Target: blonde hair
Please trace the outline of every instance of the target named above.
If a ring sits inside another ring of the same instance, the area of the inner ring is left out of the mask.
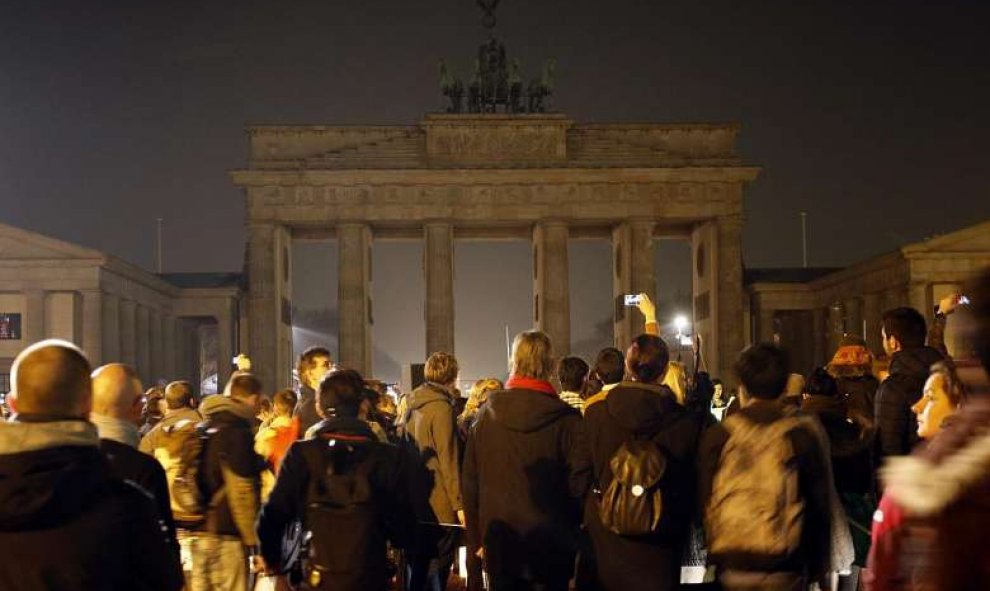
[[[483,405],[487,402],[490,393],[504,388],[503,384],[500,380],[493,378],[484,378],[476,381],[472,386],[469,392],[468,398],[461,416],[472,416]]]
[[[666,372],[661,383],[673,391],[677,401],[681,405],[685,404],[687,389],[687,381],[686,368],[684,364],[676,361],[669,361]]]
[[[549,336],[540,331],[524,331],[515,337],[512,348],[512,372],[514,376],[534,378],[544,380],[548,380],[553,371],[552,344]]]

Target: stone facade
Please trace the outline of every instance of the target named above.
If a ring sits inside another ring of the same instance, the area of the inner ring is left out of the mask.
[[[744,184],[755,179],[759,169],[742,164],[735,151],[736,125],[576,124],[561,114],[431,115],[414,127],[261,126],[249,128],[250,154],[248,168],[232,172],[233,181],[245,191],[248,216],[248,272],[249,350],[267,387],[289,386],[291,361],[291,279],[287,267],[293,238],[336,237],[340,243],[340,363],[372,374],[370,347],[371,323],[370,252],[375,240],[395,237],[424,239],[426,351],[453,350],[453,249],[454,239],[522,237],[532,240],[534,251],[533,325],[550,333],[559,355],[570,348],[568,239],[593,237],[612,240],[614,257],[613,294],[619,304],[624,293],[655,293],[652,240],[657,236],[689,238],[708,264],[699,268],[706,274],[694,283],[707,364],[718,374],[727,374],[726,365],[743,341],[741,234]],[[633,316],[617,303],[614,335],[617,346],[627,345],[635,330]]]
[[[27,345],[45,338],[60,338],[76,343],[84,350],[93,366],[118,361],[134,365],[146,386],[161,380],[187,379],[197,384],[201,379],[197,328],[204,324],[216,324],[221,335],[219,348],[228,361],[235,355],[240,291],[236,284],[186,289],[181,281],[173,282],[103,253],[6,225],[0,225],[0,314],[18,316],[21,327],[20,338],[0,340],[0,375],[8,375],[13,358]],[[230,363],[219,363],[225,373]]]
[[[757,340],[779,340],[803,361],[802,371],[825,363],[834,352],[844,333],[863,335],[874,354],[882,354],[881,319],[883,311],[897,306],[912,306],[930,319],[935,306],[942,297],[960,291],[965,283],[980,270],[990,265],[990,220],[964,229],[900,248],[895,252],[864,261],[843,269],[770,270],[753,272],[746,284],[750,300],[750,318]],[[780,336],[788,323],[797,321],[805,327],[789,343]],[[950,320],[945,337],[951,354],[959,345]],[[802,311],[809,313],[801,317],[794,314]]]

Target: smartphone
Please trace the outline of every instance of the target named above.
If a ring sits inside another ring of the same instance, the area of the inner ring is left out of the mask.
[[[641,303],[642,299],[642,295],[638,294],[625,294],[624,297],[624,305],[626,306],[633,307],[637,306]]]
[[[960,296],[959,301],[958,299],[958,304],[963,305],[969,305],[970,303],[970,299],[966,296]]]

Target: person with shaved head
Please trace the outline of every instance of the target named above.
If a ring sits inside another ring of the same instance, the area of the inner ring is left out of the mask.
[[[26,348],[14,361],[11,377],[14,414],[9,421],[0,423],[0,557],[0,588],[6,591],[133,590],[176,591],[183,586],[176,558],[161,527],[153,499],[134,483],[116,477],[100,448],[98,429],[88,420],[95,405],[90,363],[73,343],[48,339]]]
[[[179,557],[179,548],[164,469],[155,458],[142,452],[137,449],[140,438],[138,426],[141,421],[142,408],[144,400],[142,384],[136,370],[131,366],[119,363],[112,363],[96,369],[92,374],[93,405],[89,420],[97,427],[100,439],[100,448],[106,456],[113,474],[117,477],[137,484],[154,498],[162,525],[166,528],[176,559]]]

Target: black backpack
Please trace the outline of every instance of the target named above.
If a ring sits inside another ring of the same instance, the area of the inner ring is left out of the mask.
[[[351,572],[366,563],[367,553],[376,546],[384,546],[386,537],[370,473],[371,468],[366,461],[369,451],[366,446],[372,439],[323,433],[318,436],[329,448],[322,475],[313,475],[316,479],[307,502],[307,529],[312,533],[310,557],[317,569],[333,573]]]
[[[613,477],[606,489],[599,494],[599,517],[602,524],[607,530],[618,535],[631,536],[649,535],[658,532],[663,512],[662,482],[667,466],[667,459],[663,450],[653,441],[634,438],[623,443],[611,457],[609,464]]]

